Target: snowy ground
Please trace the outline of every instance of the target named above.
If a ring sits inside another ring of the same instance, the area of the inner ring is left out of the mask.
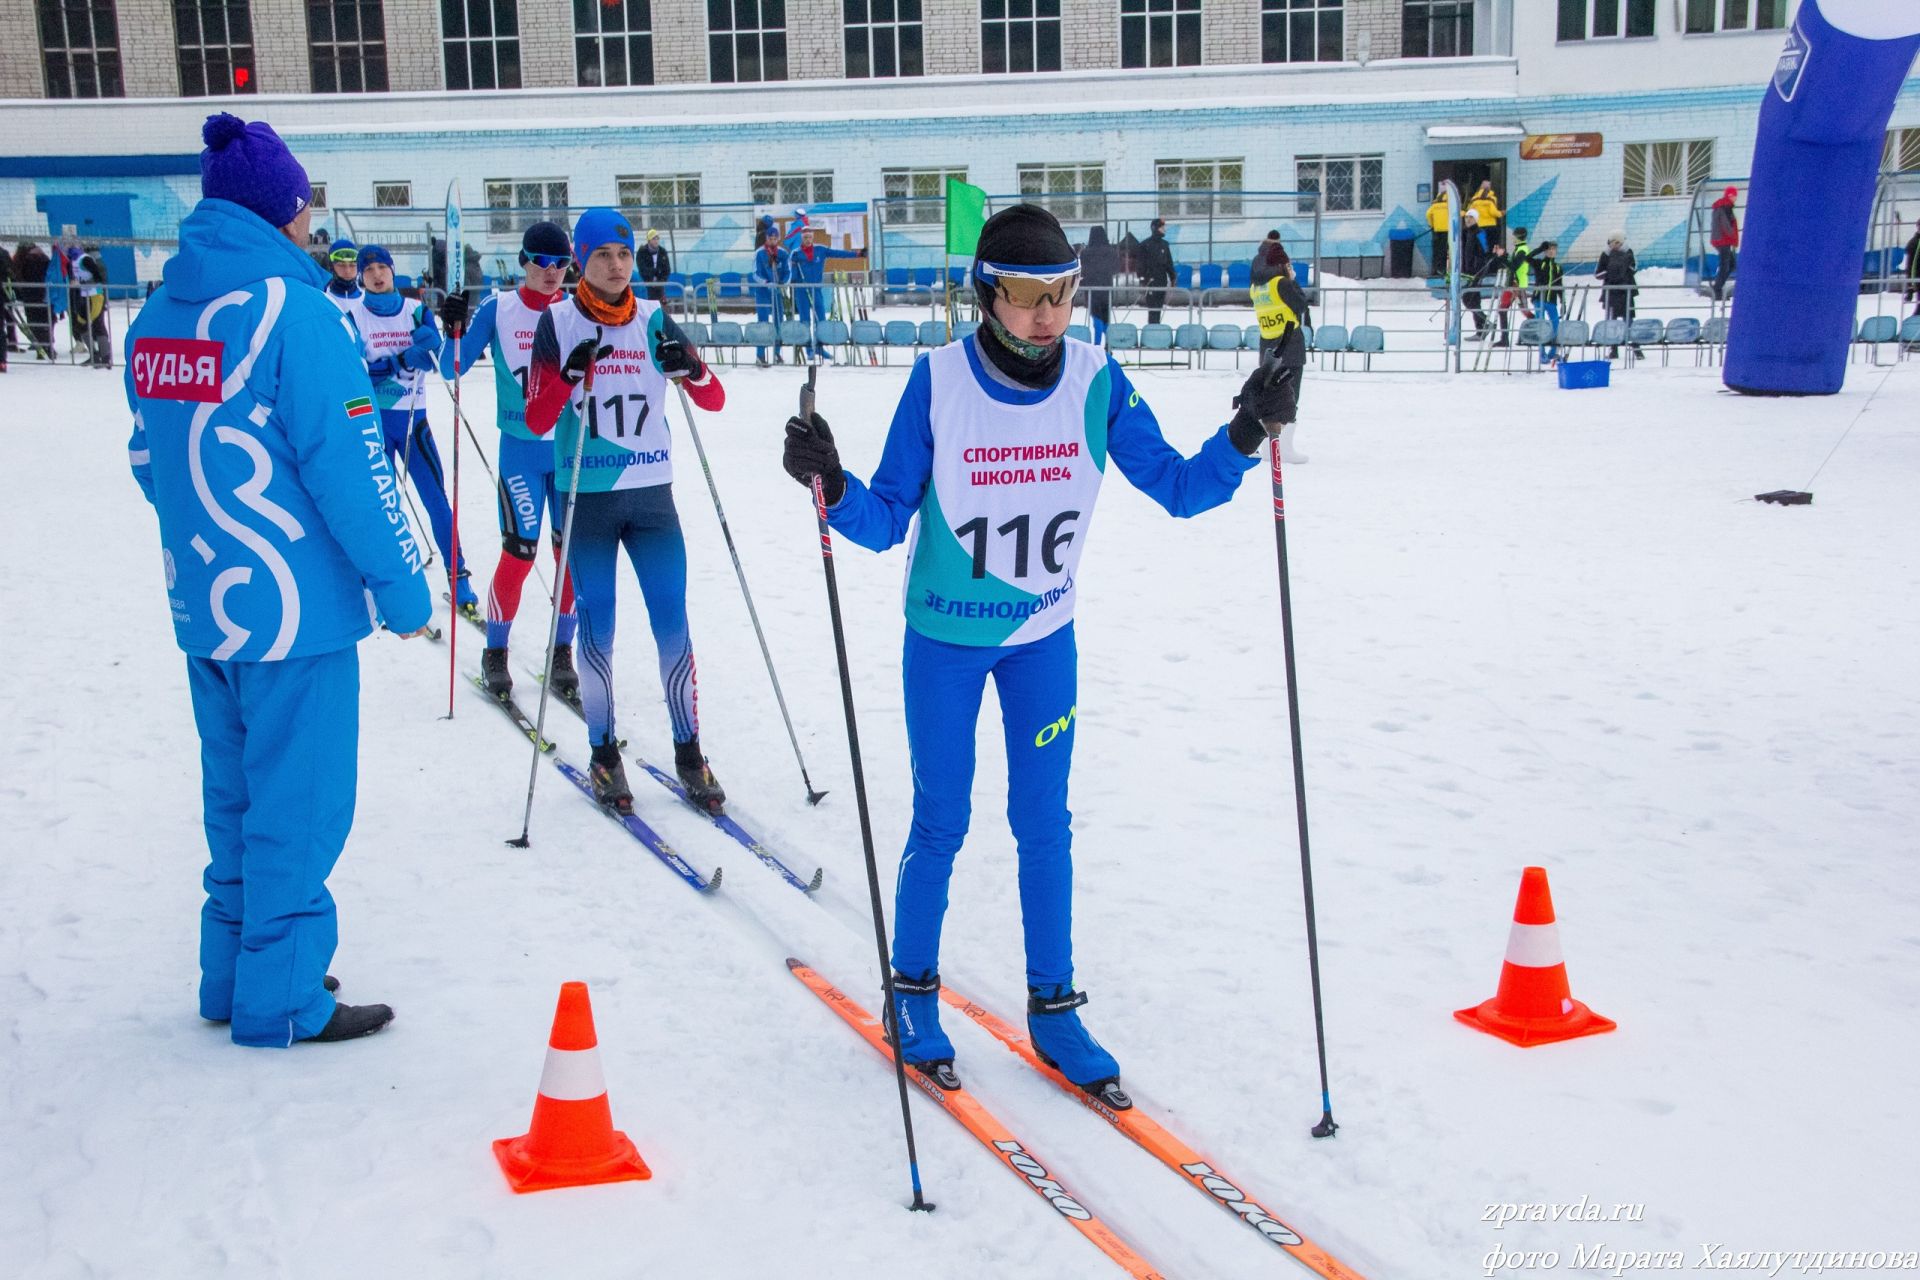
[[[1762,402],[1721,394],[1713,371],[1641,367],[1604,392],[1561,393],[1545,378],[1314,377],[1288,500],[1336,1139],[1307,1136],[1319,1110],[1280,668],[1272,527],[1261,472],[1229,508],[1177,523],[1112,476],[1084,566],[1076,809],[1079,959],[1090,1027],[1120,1056],[1131,1088],[1217,1164],[1373,1280],[1480,1276],[1490,1249],[1554,1250],[1569,1275],[1574,1247],[1763,1249],[1920,1249],[1912,1206],[1920,956],[1912,817],[1920,779],[1915,683],[1920,367],[1855,371],[1840,397]],[[524,741],[464,685],[446,722],[446,647],[382,636],[363,645],[362,781],[357,827],[336,876],[345,996],[396,1005],[394,1028],[363,1044],[243,1051],[194,1016],[200,840],[196,735],[162,594],[151,514],[126,472],[119,378],[23,364],[0,383],[0,472],[13,477],[15,553],[0,580],[0,647],[10,663],[0,761],[0,1090],[0,1273],[33,1277],[1106,1276],[1113,1268],[935,1108],[914,1103],[932,1217],[909,1214],[891,1075],[780,963],[799,953],[870,1004],[878,982],[812,515],[777,460],[797,373],[728,369],[729,409],[703,430],[815,779],[834,794],[808,810],[697,468],[680,439],[705,742],[740,811],[829,879],[812,904],[637,778],[643,810],[698,866],[726,866],[721,894],[701,899],[543,769],[531,853],[512,850],[528,768]],[[951,1026],[969,1083],[1053,1169],[1170,1278],[1305,1275],[969,1026]],[[487,1143],[525,1130],[558,983],[590,981],[615,1114],[656,1170],[651,1183],[513,1197]],[[1523,1052],[1458,1025],[1449,1013],[1493,994],[1520,869],[1549,867],[1576,995],[1621,1023],[1616,1034]],[[839,557],[883,879],[891,883],[910,797],[898,678],[900,555]],[[950,982],[1013,1014],[1023,993],[1010,835],[989,705],[971,839],[955,882],[944,969]],[[826,370],[819,398],[855,470],[870,470],[906,368]],[[1190,450],[1224,417],[1235,374],[1140,373],[1172,441]],[[632,581],[618,667],[628,737],[657,759],[668,735]],[[1579,1202],[1644,1205],[1639,1223],[1492,1225],[1489,1205]],[[491,564],[495,517],[469,445],[462,520],[477,562]],[[1805,509],[1741,502],[1756,491],[1803,486],[1849,426]],[[536,604],[515,633],[523,673],[545,628]],[[490,421],[490,379],[472,380],[468,411]],[[582,760],[585,733],[564,718],[561,750]]]

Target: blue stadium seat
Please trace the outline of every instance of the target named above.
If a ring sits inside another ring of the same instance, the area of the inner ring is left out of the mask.
[[[1629,337],[1629,325],[1624,319],[1609,318],[1595,323],[1592,332],[1592,344],[1597,347],[1617,347],[1627,342]]]
[[[1170,351],[1174,344],[1174,331],[1171,326],[1164,324],[1148,324],[1140,330],[1140,346],[1142,350],[1159,351]]]
[[[704,347],[710,345],[710,332],[706,324],[698,322],[689,321],[680,323],[680,328],[696,347]]]
[[[884,329],[880,322],[869,320],[856,320],[852,323],[851,338],[853,345],[875,347],[881,345],[884,340]]]
[[[919,345],[929,347],[944,346],[948,339],[946,322],[932,319],[920,322],[917,331],[917,340]]]
[[[914,286],[930,290],[937,286],[940,280],[940,269],[929,266],[912,269],[912,282]]]
[[[738,272],[721,272],[717,278],[719,287],[718,296],[722,298],[740,298],[746,296],[742,274]]]
[[[1354,326],[1350,333],[1349,351],[1363,356],[1363,368],[1370,368],[1370,355],[1385,352],[1385,339],[1384,330],[1379,326],[1368,324]]]
[[[1899,332],[1899,339],[1903,344],[1920,343],[1920,313],[1907,318],[1901,325]]]
[[[1591,328],[1585,320],[1562,320],[1554,344],[1563,350],[1571,348],[1580,348],[1588,343]]]
[[[835,319],[829,319],[817,322],[815,336],[819,343],[829,347],[846,345],[849,341],[849,331],[846,323]]]
[[[910,347],[916,344],[918,332],[914,322],[906,320],[891,320],[886,323],[884,333],[885,343],[889,346],[899,346]]]
[[[1135,324],[1128,322],[1116,322],[1108,326],[1107,335],[1107,344],[1111,351],[1124,351],[1135,350],[1139,344],[1139,329]]]
[[[1657,344],[1662,341],[1664,334],[1664,323],[1656,317],[1638,317],[1631,322],[1628,333],[1628,341],[1634,345],[1642,345]]]
[[[1250,278],[1251,264],[1247,262],[1235,262],[1228,267],[1226,275],[1226,288],[1243,291],[1250,289]]]
[[[779,341],[785,345],[804,346],[810,341],[811,335],[809,325],[797,320],[784,320],[778,324]]]
[[[765,347],[775,345],[780,338],[776,326],[770,322],[755,321],[745,324],[743,344],[756,347]]]
[[[1091,344],[1092,336],[1090,327],[1082,324],[1071,324],[1066,331],[1066,336]]]
[[[1262,341],[1259,324],[1245,325],[1244,332],[1244,344],[1248,350],[1258,350]]]
[[[1882,343],[1895,341],[1898,335],[1899,320],[1894,316],[1877,315],[1866,318],[1861,324],[1858,341],[1865,343]]]
[[[956,322],[953,328],[953,336],[955,341],[962,340],[973,335],[981,327],[977,320],[961,320]]]
[[[711,345],[716,348],[730,348],[744,345],[744,336],[742,327],[738,322],[728,321],[717,321],[711,327]]]
[[[1207,348],[1208,332],[1205,326],[1197,323],[1183,323],[1175,330],[1173,344],[1178,350],[1199,351]]]
[[[1224,268],[1218,263],[1207,263],[1199,265],[1198,274],[1198,286],[1202,291],[1223,288],[1224,280]]]

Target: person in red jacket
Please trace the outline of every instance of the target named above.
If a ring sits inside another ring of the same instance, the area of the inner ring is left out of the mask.
[[[1740,234],[1739,222],[1735,211],[1738,189],[1730,185],[1712,206],[1711,243],[1718,255],[1718,268],[1712,283],[1713,298],[1717,301],[1723,299],[1725,284],[1735,271]]]

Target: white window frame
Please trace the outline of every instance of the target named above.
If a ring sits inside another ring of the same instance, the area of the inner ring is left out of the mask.
[[[786,81],[789,74],[788,35],[786,25],[785,0],[707,0],[709,81],[713,83],[758,83]],[[754,50],[759,74],[745,79],[739,74],[741,50],[749,46]],[[717,74],[719,62],[714,51],[723,47],[728,50],[726,77]],[[778,56],[778,75],[766,73],[770,56]],[[748,6],[752,7],[752,25],[740,25],[742,16]],[[727,15],[725,27],[716,23],[714,14],[723,8]],[[770,9],[779,9],[778,23],[769,21]]]
[[[1062,20],[1063,0],[980,0],[981,70],[983,74],[1003,74],[1014,75],[1058,72],[1064,67],[1064,32]],[[1016,32],[1025,30],[1033,64],[1030,68],[1013,67]],[[1051,29],[1056,65],[1042,66],[1041,51],[1043,28]],[[997,71],[988,69],[988,46],[996,40],[1003,51],[1003,67]],[[1000,10],[999,16],[989,16],[989,4],[997,5]],[[1014,14],[1015,7],[1026,9],[1024,13]],[[1050,13],[1041,13],[1042,6],[1052,9]]]
[[[1158,216],[1162,218],[1205,217],[1211,216],[1238,217],[1242,215],[1245,165],[1244,157],[1225,159],[1199,160],[1156,160],[1155,165]]]
[[[1049,210],[1063,223],[1102,223],[1106,222],[1105,167],[1104,161],[1023,163],[1016,166],[1017,183],[1022,197]]]
[[[372,184],[374,208],[413,208],[411,182],[406,180],[376,182]]]
[[[312,194],[310,200],[310,207],[317,211],[323,211],[328,208],[327,199],[327,188],[324,182],[310,184],[312,188]]]
[[[1784,31],[1790,23],[1789,0],[1680,0],[1677,19],[1681,33],[1692,36]],[[1695,29],[1694,22],[1701,5],[1706,7],[1708,26],[1702,29]],[[1763,17],[1775,19],[1766,25],[1758,25]]]
[[[1627,142],[1622,145],[1622,200],[1690,199],[1697,187],[1712,176],[1715,142],[1710,139],[1687,139]],[[1678,179],[1672,192],[1662,192],[1657,189],[1669,173]],[[1680,148],[1679,153],[1661,152],[1660,148]],[[1634,184],[1636,170],[1639,178],[1637,191]]]
[[[555,221],[564,226],[570,225],[569,208],[569,184],[566,178],[493,178],[484,180],[482,188],[488,213],[487,228],[489,236],[502,237],[518,236],[530,222],[545,220]]]
[[[846,76],[850,79],[869,79],[915,77],[925,75],[925,0],[841,0]],[[889,47],[894,69],[889,72],[875,71],[875,50]],[[855,72],[852,54],[858,41],[866,51],[868,69],[864,74]],[[892,17],[880,18],[875,17],[875,5],[888,5]],[[910,70],[906,65],[909,51],[914,65]]]
[[[664,209],[668,212],[647,212],[648,224],[657,228],[680,230],[700,230],[703,225],[700,206],[701,192],[701,175],[684,173],[667,175],[628,175],[615,177],[616,205],[631,216],[642,211]]]
[[[1457,12],[1449,20],[1457,25],[1463,9],[1466,20],[1468,47],[1464,52],[1436,54],[1432,52],[1432,34],[1435,28],[1435,18],[1431,11],[1436,0],[1425,0],[1421,7],[1426,10],[1425,20],[1427,25],[1426,38],[1428,53],[1409,52],[1407,30],[1409,11],[1405,2],[1401,6],[1401,56],[1405,58],[1424,59],[1439,59],[1472,56],[1475,44],[1480,38],[1477,9],[1481,7],[1469,0],[1449,0]]]
[[[945,211],[944,202],[947,180],[952,177],[967,182],[968,169],[964,166],[917,168],[885,168],[881,170],[884,197],[891,205],[887,217],[889,224],[938,224],[944,221]]]
[[[812,204],[833,202],[833,185],[834,175],[832,170],[806,170],[802,171],[754,171],[749,174],[750,201],[756,206],[776,206],[781,208],[806,207]]]
[[[575,22],[574,44],[576,64],[576,83],[578,87],[619,87],[654,84],[654,74],[651,0],[618,0],[612,5],[599,0],[590,0],[586,5],[574,4]],[[625,78],[611,83],[606,74],[610,60],[610,50],[617,51]],[[609,13],[620,13],[625,24],[619,29],[610,29],[605,25]],[[579,19],[583,11],[592,12],[594,24],[592,29],[582,29]],[[635,62],[642,63],[643,75],[635,75]]]
[[[1202,0],[1119,0],[1120,51],[1122,69],[1200,65],[1203,60]],[[1139,31],[1139,46],[1144,61],[1128,61],[1130,29]],[[1191,44],[1182,58],[1183,35],[1191,35]],[[1337,5],[1343,0],[1331,0]]]
[[[1342,155],[1309,155],[1295,156],[1296,190],[1318,192],[1322,212],[1331,216],[1382,212],[1384,208],[1384,153],[1357,153]],[[1334,201],[1332,176],[1342,169],[1346,171],[1350,203],[1336,205]],[[1366,179],[1369,165],[1374,167],[1376,180],[1373,204],[1366,203]],[[1304,198],[1297,204],[1300,214],[1312,214],[1315,204],[1312,198]]]
[[[56,4],[52,11],[59,16],[60,30],[48,31],[43,23],[48,7],[36,3],[42,66],[48,98],[66,99],[112,98],[125,97],[125,84],[119,44],[118,17],[113,0],[87,0],[88,31],[77,34],[69,20],[71,15],[65,4]],[[75,60],[84,61],[87,71],[85,87],[91,92],[81,92],[82,82]],[[112,36],[111,43],[100,43],[102,15]],[[57,78],[52,63],[59,58],[62,73]]]
[[[257,91],[252,24],[249,0],[173,0],[172,8],[181,96],[186,97],[251,95]],[[189,22],[198,39],[185,42],[177,38],[182,26]],[[234,71],[245,68],[248,80],[244,86],[236,86],[233,79]],[[245,36],[236,40],[234,34],[236,14],[244,21]],[[225,82],[217,83],[211,71],[215,65],[226,67]],[[189,63],[191,59],[200,78],[198,86],[189,85]]]
[[[1578,0],[1584,7],[1582,34],[1578,36],[1561,36],[1559,28],[1559,9],[1564,0],[1556,0],[1554,16],[1556,37],[1556,43],[1568,44],[1601,41],[1656,39],[1658,34],[1660,0]],[[1628,34],[1630,13],[1635,5],[1644,5],[1650,16],[1648,30],[1638,34]],[[1596,14],[1608,11],[1614,13],[1617,30],[1609,34],[1595,35]]]
[[[1345,0],[1313,0],[1305,5],[1298,0],[1262,0],[1260,14],[1260,58],[1265,65],[1298,65],[1344,61],[1346,32],[1345,13]],[[1295,18],[1308,18],[1313,34],[1313,56],[1303,59],[1291,58],[1291,35]],[[1338,22],[1340,30],[1333,58],[1327,59],[1319,56],[1323,33],[1322,26],[1330,21]],[[1268,62],[1266,56],[1266,39],[1269,28],[1277,22],[1281,29],[1281,47],[1283,55]]]

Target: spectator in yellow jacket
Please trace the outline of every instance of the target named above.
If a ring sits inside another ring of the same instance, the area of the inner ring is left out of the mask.
[[[1495,233],[1503,214],[1490,181],[1484,179],[1468,203],[1476,215],[1479,229],[1478,233],[1482,249],[1491,252],[1498,243]]]
[[[1429,206],[1426,215],[1432,238],[1432,275],[1444,277],[1447,272],[1449,240],[1449,206],[1446,194],[1442,190]]]

